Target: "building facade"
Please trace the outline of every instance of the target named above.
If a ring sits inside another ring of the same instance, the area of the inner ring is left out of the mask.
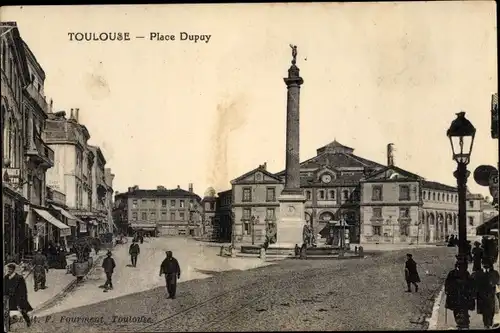
[[[349,242],[358,243],[384,242],[403,243],[433,243],[443,241],[447,235],[458,234],[458,196],[456,188],[428,180],[395,166],[392,151],[392,143],[388,147],[387,166],[363,158],[354,154],[354,149],[335,141],[318,149],[316,156],[300,164],[301,185],[307,200],[305,204],[305,218],[319,241],[331,245],[340,245],[344,234]],[[235,242],[259,244],[263,243],[268,229],[279,220],[279,204],[277,198],[283,189],[285,172],[270,173],[264,164],[233,180],[231,194],[232,202],[231,209],[234,216],[234,225],[233,229]],[[475,228],[482,223],[481,196],[469,193],[467,215],[468,235],[475,234]],[[218,215],[222,215],[222,208],[218,208]]]
[[[64,111],[48,114],[47,124],[44,133],[44,138],[46,142],[55,152],[55,158],[54,167],[48,170],[47,175],[47,185],[66,194],[66,204],[70,213],[78,219],[77,237],[84,236],[89,236],[96,237],[98,224],[97,219],[93,210],[93,165],[96,158],[94,153],[87,143],[90,138],[89,130],[82,124],[78,123],[79,109],[74,110],[72,109],[68,120]]]
[[[445,241],[446,237],[452,235],[458,236],[458,188],[426,180],[424,178],[392,165],[368,177],[361,182],[362,193],[361,208],[362,234],[361,243],[432,243]],[[467,193],[467,234],[471,236],[476,234],[476,229],[483,221],[481,206],[483,199],[482,195]]]
[[[116,175],[112,173],[111,168],[105,168],[105,180],[107,192],[106,193],[106,210],[107,218],[106,218],[108,226],[108,233],[117,233],[118,229],[113,221],[113,209],[114,205],[113,188],[113,182]]]
[[[115,208],[113,212],[115,222],[119,228],[123,230],[126,225],[127,233],[131,234],[139,230],[149,231],[156,230],[161,234],[172,235],[188,235],[195,236],[196,223],[200,218],[202,211],[201,198],[193,192],[193,188],[191,185],[188,191],[180,188],[178,185],[176,189],[167,189],[163,186],[159,186],[154,190],[150,190],[140,189],[137,185],[129,188],[127,192],[115,194]]]
[[[1,44],[1,108],[2,146],[2,221],[4,244],[4,259],[16,257],[23,251],[29,249],[30,244],[25,238],[27,232],[25,222],[29,208],[27,173],[24,162],[26,128],[23,104],[23,92],[25,87],[29,85],[30,75],[24,49],[24,44],[21,38],[16,23],[3,22],[0,30],[2,35]]]
[[[109,231],[108,202],[107,203],[109,187],[106,181],[106,172],[105,170],[106,160],[100,148],[96,146],[88,145],[88,150],[92,152],[95,157],[91,172],[92,176],[91,189],[91,205],[94,218],[98,224],[97,229],[97,235],[103,235]]]

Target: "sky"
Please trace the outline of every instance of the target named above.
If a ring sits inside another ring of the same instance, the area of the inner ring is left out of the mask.
[[[1,21],[17,21],[20,33],[46,72],[45,94],[54,101],[54,111],[80,108],[80,122],[86,125],[91,135],[90,143],[100,146],[115,177],[113,188],[121,192],[134,185],[144,188],[187,186],[193,182],[195,192],[201,196],[210,185],[219,191],[230,189],[230,181],[266,162],[269,172],[279,172],[285,168],[286,85],[283,80],[290,65],[292,43],[298,46],[297,64],[304,80],[300,98],[300,155],[302,161],[315,156],[316,150],[334,140],[353,148],[356,155],[386,165],[386,144],[395,143],[395,165],[429,179],[450,185],[457,184],[452,174],[456,167],[446,131],[457,112],[464,111],[477,130],[469,171],[482,164],[496,165],[498,157],[497,142],[490,137],[490,95],[498,91],[495,1],[458,2],[375,3],[170,5],[116,6],[57,6],[1,7]],[[69,41],[69,32],[129,32],[131,41]],[[178,40],[181,32],[211,36],[208,43]],[[155,41],[148,39],[152,32],[177,36],[175,41]],[[468,184],[472,191],[489,195],[488,188],[478,186],[470,176]]]

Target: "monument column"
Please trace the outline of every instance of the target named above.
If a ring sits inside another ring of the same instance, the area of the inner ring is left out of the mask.
[[[303,242],[303,230],[305,223],[305,203],[306,199],[300,186],[300,128],[299,115],[300,87],[304,81],[299,75],[300,69],[296,66],[297,46],[289,45],[292,49],[292,64],[288,71],[288,77],[283,79],[287,87],[287,112],[286,135],[286,159],[285,186],[279,198],[280,206],[280,216],[277,225],[277,247],[293,248],[296,244],[301,246]]]

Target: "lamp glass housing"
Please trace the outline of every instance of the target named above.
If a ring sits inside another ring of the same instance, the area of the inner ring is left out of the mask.
[[[469,120],[465,119],[465,112],[456,113],[457,117],[451,124],[450,127],[447,131],[447,135],[449,138],[452,149],[453,159],[458,163],[468,164],[469,163],[474,141],[475,135],[476,130]]]

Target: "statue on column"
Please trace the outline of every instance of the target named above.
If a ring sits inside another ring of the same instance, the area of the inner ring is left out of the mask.
[[[290,46],[292,50],[292,65],[295,65],[296,64],[297,50],[297,46],[295,45],[290,44]]]

